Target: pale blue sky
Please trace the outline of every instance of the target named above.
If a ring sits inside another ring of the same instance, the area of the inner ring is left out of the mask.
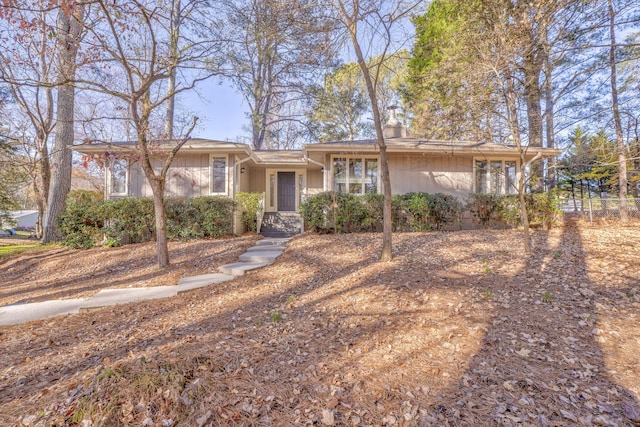
[[[229,83],[220,84],[213,78],[199,85],[198,91],[199,95],[195,93],[187,93],[180,102],[181,107],[192,111],[200,119],[198,128],[191,134],[196,137],[219,140],[230,140],[235,141],[241,136],[247,136],[242,127],[248,123],[245,114],[247,109],[242,97]]]

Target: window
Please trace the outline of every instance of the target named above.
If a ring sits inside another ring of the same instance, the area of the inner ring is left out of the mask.
[[[334,190],[338,192],[347,192],[355,194],[374,193],[378,191],[378,159],[374,158],[352,157],[335,157],[333,160],[333,182]]]
[[[475,192],[480,193],[513,194],[517,194],[516,165],[516,161],[492,160],[475,160],[474,164],[475,182]]]
[[[127,161],[123,159],[111,159],[111,194],[118,195],[126,195],[128,191],[128,168]]]
[[[211,157],[211,194],[227,194],[227,157]]]

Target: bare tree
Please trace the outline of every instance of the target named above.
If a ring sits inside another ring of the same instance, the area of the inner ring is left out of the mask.
[[[281,122],[295,122],[304,119],[304,112],[299,109],[297,114],[286,105],[292,103],[300,106],[307,95],[306,87],[315,75],[323,71],[331,54],[331,46],[327,40],[327,22],[316,2],[309,0],[225,0],[220,3],[227,18],[224,34],[227,43],[220,61],[224,63],[226,68],[225,74],[243,96],[249,108],[248,115],[253,148],[278,148],[278,141],[269,140],[270,136],[277,135],[277,130],[288,127]]]
[[[198,82],[211,76],[214,72],[204,64],[217,46],[209,39],[201,38],[197,26],[205,28],[209,26],[204,20],[207,5],[205,1],[195,0],[184,1],[172,0],[132,0],[121,2],[98,0],[96,5],[97,10],[92,22],[87,22],[88,32],[86,40],[100,53],[95,62],[102,65],[91,74],[78,78],[76,84],[80,87],[110,98],[117,109],[124,108],[126,112],[122,117],[133,133],[135,145],[121,148],[129,160],[139,162],[152,191],[154,203],[158,267],[163,268],[169,264],[165,209],[164,204],[166,179],[169,167],[180,149],[187,141],[198,119],[194,116],[181,136],[170,140],[163,138],[167,102],[178,94],[193,89]],[[184,70],[183,79],[167,92],[162,87],[178,68]],[[176,9],[180,9],[181,26],[187,23],[198,24],[188,31],[176,32]]]
[[[609,51],[610,81],[611,87],[611,97],[616,138],[616,145],[618,153],[618,166],[620,209],[620,216],[622,222],[628,222],[627,183],[627,163],[626,146],[624,142],[618,99],[617,73],[616,52],[616,39],[615,26],[616,14],[613,4],[613,0],[608,0],[609,30],[611,44]]]
[[[42,230],[42,220],[46,209],[50,183],[50,164],[49,141],[55,125],[55,87],[57,75],[55,67],[58,40],[48,36],[55,33],[55,8],[44,7],[38,1],[24,1],[19,4],[7,3],[0,4],[0,38],[11,42],[0,50],[0,81],[6,85],[18,110],[12,113],[26,116],[30,128],[22,141],[29,143],[32,151],[36,152],[37,170],[33,184],[39,215],[36,234],[40,237]]]
[[[393,46],[394,36],[398,36],[393,30],[399,30],[398,26],[417,7],[419,3],[408,3],[396,1],[390,2],[379,0],[329,0],[329,5],[340,28],[345,34],[354,52],[359,66],[361,70],[371,105],[376,136],[376,141],[380,156],[380,167],[384,198],[383,211],[383,244],[380,256],[380,261],[389,261],[393,258],[392,247],[392,235],[391,184],[389,173],[387,150],[383,129],[383,117],[379,102],[379,87],[381,83],[385,62],[395,51],[403,46]],[[369,49],[377,48],[377,53],[373,55],[363,50],[363,40],[367,40]],[[375,56],[376,61],[368,61]]]

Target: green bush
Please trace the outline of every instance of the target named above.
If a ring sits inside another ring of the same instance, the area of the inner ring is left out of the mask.
[[[383,224],[383,211],[384,195],[376,193],[367,193],[361,198],[364,205],[364,209],[365,215],[361,224],[363,231],[369,231],[373,232],[382,230]]]
[[[326,232],[332,230],[336,232],[357,232],[378,231],[382,229],[384,196],[380,194],[372,194],[358,195],[346,193],[326,192],[313,196],[301,205],[301,214],[311,231]],[[462,211],[462,205],[454,196],[442,194],[431,195],[426,193],[410,193],[405,195],[395,195],[392,199],[392,214],[393,230],[398,231],[423,231],[439,229],[459,218]]]
[[[75,248],[90,248],[95,246],[96,242],[102,238],[102,232],[104,225],[104,219],[100,208],[103,198],[101,193],[82,190],[75,190],[70,192],[68,196],[65,210],[59,219],[58,226],[63,238],[63,245]]]
[[[71,194],[67,202],[67,208],[61,218],[59,224],[63,237],[63,244],[76,248],[90,248],[103,239],[106,246],[117,246],[122,244],[146,241],[151,240],[155,231],[155,218],[152,199],[142,198],[126,198],[100,203],[97,198],[86,194]],[[167,232],[169,239],[178,239],[185,240],[196,238],[218,237],[232,233],[232,223],[234,204],[231,199],[220,197],[200,197],[192,199],[169,199],[165,201],[167,224]]]
[[[439,193],[428,196],[429,215],[428,220],[436,230],[441,230],[446,225],[453,223],[457,221],[461,221],[461,217],[464,210],[464,205],[457,197],[449,194]]]
[[[237,205],[241,212],[241,221],[247,230],[255,233],[257,230],[257,214],[262,208],[263,193],[254,193],[238,192],[236,196]]]
[[[233,233],[233,215],[235,207],[235,203],[229,198],[217,196],[203,196],[187,200],[187,202],[199,212],[198,216],[203,233],[201,237],[205,238],[220,237],[225,235],[229,235]]]
[[[535,227],[542,227],[546,229],[550,229],[558,219],[562,213],[558,196],[555,194],[543,193],[539,193],[525,194],[525,202],[530,226]],[[500,212],[502,218],[508,225],[517,226],[521,225],[522,218],[519,198],[518,195],[508,195],[502,196]]]
[[[513,226],[520,226],[522,219],[519,195],[476,194],[469,195],[467,206],[472,214],[479,220],[483,227],[487,227],[491,225],[501,223]],[[559,199],[556,194],[540,193],[525,194],[525,202],[530,224],[532,227],[541,226],[548,229],[552,226],[561,214]]]
[[[234,205],[233,201],[224,197],[204,196],[191,199],[168,199],[166,203],[167,231],[169,239],[178,240],[185,240],[218,237],[232,233],[232,222]]]
[[[310,231],[321,232],[327,232],[333,229],[335,232],[335,216],[337,207],[336,196],[336,192],[324,192],[310,197],[300,205],[300,214],[303,218],[306,225]]]
[[[153,200],[149,198],[122,198],[106,202],[102,206],[102,215],[105,220],[104,234],[108,241],[114,241],[122,243],[137,243],[150,240],[155,230],[155,218],[153,204]]]
[[[485,228],[486,228],[500,220],[504,207],[500,196],[495,194],[489,194],[473,193],[467,196],[467,208],[471,213],[480,223]]]

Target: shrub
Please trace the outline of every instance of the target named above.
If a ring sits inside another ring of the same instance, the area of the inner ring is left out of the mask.
[[[257,213],[263,209],[262,203],[263,201],[263,193],[253,193],[239,192],[236,196],[236,200],[241,213],[241,221],[247,230],[255,233],[257,230]]]
[[[525,202],[530,224],[533,227],[543,227],[547,229],[551,228],[558,219],[562,213],[559,200],[557,194],[540,193],[525,194]],[[501,207],[501,215],[505,222],[513,226],[517,226],[521,224],[521,211],[519,199],[517,195],[502,196]]]
[[[335,213],[336,215],[336,228],[337,232],[345,232],[349,233],[365,231],[367,230],[361,225],[365,220],[366,210],[363,202],[361,196],[349,193],[336,193],[337,208]]]
[[[167,230],[169,239],[186,240],[200,238],[218,237],[232,233],[233,201],[224,197],[204,196],[191,199],[179,199],[175,198],[166,200]]]
[[[105,246],[117,246],[122,244],[146,241],[151,239],[155,231],[155,218],[152,199],[144,198],[126,198],[100,203],[96,198],[83,194],[72,194],[67,203],[67,207],[60,220],[60,229],[64,237],[63,244],[76,248],[90,248],[104,238]],[[196,238],[218,237],[232,233],[232,223],[234,204],[232,200],[222,197],[200,197],[192,199],[169,199],[165,202],[167,221],[167,232],[169,239],[178,239],[185,240]]]
[[[310,197],[300,205],[300,214],[303,218],[309,230],[317,232],[327,232],[335,228],[335,215],[337,207],[335,192],[324,192]]]
[[[229,198],[217,196],[203,196],[187,200],[199,213],[198,216],[203,233],[202,237],[207,238],[229,235],[233,233],[233,215],[235,207],[235,203]]]
[[[407,221],[411,231],[431,231],[433,228],[429,221],[430,211],[428,200],[428,195],[425,193],[409,193],[403,196],[403,207],[405,208],[406,212]]]
[[[324,192],[307,199],[301,206],[301,214],[310,230],[314,231],[325,232],[332,230],[336,232],[356,232],[377,231],[382,229],[384,196],[380,194],[373,194],[358,195],[346,193]],[[462,211],[462,205],[454,196],[442,194],[430,195],[426,193],[411,193],[404,195],[395,195],[392,199],[392,219],[394,230],[399,231],[425,231],[435,229],[440,229],[445,225],[458,219]]]
[[[377,193],[367,193],[361,198],[364,206],[365,215],[361,225],[363,230],[361,231],[381,231],[383,227],[383,211],[384,195]]]
[[[104,234],[107,240],[111,242],[130,243],[137,243],[149,240],[152,237],[155,230],[155,218],[153,204],[153,200],[149,198],[123,198],[106,202],[102,206],[102,215],[105,220]]]
[[[501,212],[503,208],[501,205],[501,199],[499,195],[493,194],[472,193],[467,198],[467,207],[475,218],[479,221],[482,226],[486,228],[501,218]]]
[[[62,244],[74,248],[90,248],[95,246],[97,240],[102,239],[102,232],[104,225],[104,218],[100,208],[102,199],[102,195],[96,192],[78,190],[70,191],[67,199],[66,208],[59,219],[58,226],[63,237]]]
[[[428,220],[436,230],[441,230],[444,226],[461,220],[461,216],[464,209],[463,205],[458,198],[452,195],[441,193],[436,193],[428,197],[429,215]]]

